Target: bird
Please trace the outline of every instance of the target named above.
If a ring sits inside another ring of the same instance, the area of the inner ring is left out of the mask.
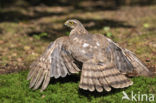
[[[71,29],[69,36],[63,36],[56,39],[55,41],[51,42],[47,48],[39,58],[33,62],[30,66],[30,70],[26,79],[30,81],[29,88],[32,88],[34,90],[41,88],[40,90],[42,91],[46,89],[49,83],[51,78],[55,78],[56,79],[61,77],[63,78],[68,75],[81,73],[80,76],[79,89],[87,90],[91,92],[95,91],[100,92],[104,91],[109,92],[114,88],[118,89],[119,88],[125,88],[133,85],[133,81],[128,77],[135,76],[151,76],[152,72],[138,59],[134,53],[127,49],[121,47],[110,39],[105,36],[101,34],[95,34],[89,33],[80,21],[76,19],[69,19],[63,24],[67,27]]]

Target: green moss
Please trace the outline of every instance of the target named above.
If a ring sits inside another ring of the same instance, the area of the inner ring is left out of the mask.
[[[50,103],[118,103],[122,102],[126,103],[130,103],[130,101],[126,100],[121,101],[122,95],[123,97],[122,91],[124,91],[129,95],[130,95],[132,90],[134,93],[138,93],[139,92],[143,94],[143,93],[156,94],[156,90],[155,88],[156,82],[156,78],[146,78],[142,77],[132,78],[134,85],[125,89],[114,89],[109,93],[103,92],[105,93],[90,92],[81,90],[78,88],[79,80],[72,82],[74,81],[70,81],[70,79],[68,77],[61,80],[56,80],[52,79],[52,80],[48,87],[44,92],[40,92],[39,90],[34,91],[30,89],[29,88],[29,84],[27,80],[26,82],[27,71],[22,71],[24,72],[10,74],[6,75],[0,75],[0,98],[1,96],[0,102],[3,103]],[[75,78],[79,78],[78,76]],[[69,77],[72,78],[72,77],[73,76]]]

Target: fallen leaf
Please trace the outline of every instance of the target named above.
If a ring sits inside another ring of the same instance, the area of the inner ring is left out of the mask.
[[[29,46],[24,46],[24,50],[30,50],[31,47]]]
[[[13,57],[17,56],[17,53],[13,53],[12,56],[15,56]]]
[[[38,56],[40,54],[33,52],[32,53],[33,56]]]
[[[0,44],[3,44],[5,42],[2,40],[0,40]]]
[[[146,62],[150,62],[150,59],[148,58],[147,57]]]
[[[22,61],[22,58],[17,58],[17,61],[20,62]]]

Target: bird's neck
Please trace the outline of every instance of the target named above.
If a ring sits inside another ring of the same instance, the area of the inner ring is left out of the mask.
[[[73,35],[81,35],[88,34],[88,31],[82,26],[79,26],[75,27],[75,28],[71,30],[70,35],[70,36]]]

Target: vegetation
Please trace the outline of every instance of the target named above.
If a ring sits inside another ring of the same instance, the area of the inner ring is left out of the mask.
[[[137,94],[139,92],[143,94],[156,94],[156,88],[155,86],[156,82],[156,78],[147,78],[141,77],[133,78],[134,85],[128,88],[119,90],[115,89],[109,93],[103,92],[105,93],[90,92],[81,90],[78,88],[79,80],[79,76],[75,76],[75,75],[60,79],[56,80],[52,79],[51,82],[48,87],[44,92],[40,92],[39,90],[35,91],[29,89],[29,84],[27,80],[26,82],[27,71],[22,71],[24,72],[15,73],[7,75],[0,75],[0,98],[1,96],[0,102],[3,103],[81,103],[119,103],[121,102],[125,103],[129,103],[132,101],[126,100],[122,100],[123,92],[121,91],[125,91],[130,97],[132,91]],[[146,103],[146,100],[144,97],[144,103]],[[149,101],[147,101],[147,103],[149,103]],[[155,103],[154,100],[153,103]]]

